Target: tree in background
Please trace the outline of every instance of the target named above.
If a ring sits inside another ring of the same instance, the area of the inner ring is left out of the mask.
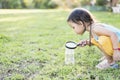
[[[90,2],[91,6],[95,6],[96,2],[96,0],[91,0]]]
[[[106,0],[96,0],[96,5],[101,6],[107,6],[105,5],[109,2]]]
[[[52,0],[0,0],[0,8],[7,9],[11,9],[24,8],[30,8],[28,9],[35,8],[45,8],[43,9],[50,8],[56,8],[58,6],[57,3],[56,3]]]
[[[92,0],[80,0],[81,7],[82,6],[90,5],[90,1]]]
[[[22,4],[23,5],[25,5],[22,7],[27,8],[34,8],[33,1],[34,0],[21,0]]]
[[[110,0],[110,3],[111,7],[114,6],[116,6],[119,1],[120,0]]]
[[[9,7],[8,3],[9,5],[8,0],[0,0],[1,4],[1,8],[6,9],[4,8],[9,8]]]
[[[87,5],[91,6],[90,5],[98,6],[102,6],[102,7],[107,5],[108,1],[110,1],[108,2],[112,5],[110,6],[115,6],[117,4],[118,0],[0,0],[0,8],[7,9],[18,9],[25,8],[30,9],[35,8],[44,9],[59,8],[64,8],[62,9],[69,8],[73,8],[81,6],[89,6]]]
[[[7,9],[11,9],[22,8],[22,3],[21,5],[22,1],[23,0],[0,0],[0,8]]]
[[[54,1],[58,6],[58,8],[64,8],[64,9],[68,8],[72,8],[80,6],[80,0],[51,0]]]
[[[37,8],[43,8],[41,9],[50,8],[56,8],[58,6],[56,2],[52,0],[33,0],[34,7]]]
[[[80,6],[80,0],[65,0],[65,4],[68,8],[72,8]]]

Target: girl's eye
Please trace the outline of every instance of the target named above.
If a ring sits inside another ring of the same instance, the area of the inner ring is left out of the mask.
[[[75,29],[75,27],[71,27],[74,29]]]

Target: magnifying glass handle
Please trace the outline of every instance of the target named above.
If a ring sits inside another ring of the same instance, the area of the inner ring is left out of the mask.
[[[77,45],[77,46],[81,46],[83,44],[80,43],[78,44]]]
[[[78,43],[77,46],[83,47],[87,45],[87,43],[83,42],[82,43]]]

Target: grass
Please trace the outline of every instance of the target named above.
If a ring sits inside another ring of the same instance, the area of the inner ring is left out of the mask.
[[[91,48],[87,46],[82,48],[77,48],[75,51],[75,64],[73,65],[64,65],[65,42],[71,40],[77,42],[79,42],[79,40],[88,38],[88,33],[86,33],[82,36],[79,36],[75,34],[71,28],[67,25],[66,20],[69,12],[68,11],[60,10],[61,11],[55,10],[52,11],[46,10],[40,12],[34,13],[11,14],[1,14],[0,17],[0,80],[120,80],[119,69],[114,70],[116,69],[99,70],[95,68],[95,64],[96,66],[98,64],[98,60],[101,56],[100,52],[97,48],[93,46]],[[119,28],[120,28],[120,16],[119,14],[115,14],[108,12],[92,12],[100,22],[111,24]]]

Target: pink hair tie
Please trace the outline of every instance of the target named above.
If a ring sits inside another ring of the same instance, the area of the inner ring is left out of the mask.
[[[120,48],[115,48],[117,49],[112,49],[115,50],[120,50]]]

